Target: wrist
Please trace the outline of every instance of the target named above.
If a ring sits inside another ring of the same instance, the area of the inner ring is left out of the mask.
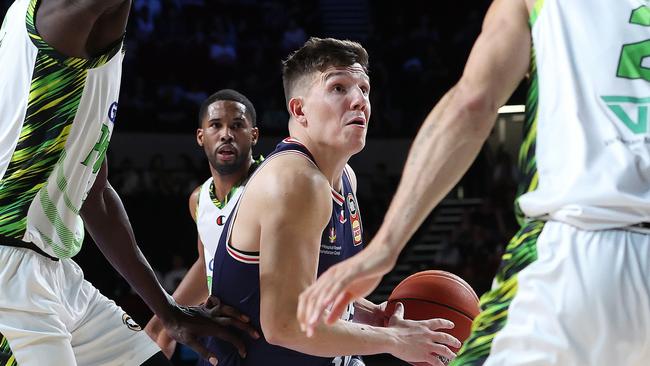
[[[400,346],[399,337],[395,328],[391,327],[386,327],[385,330],[387,334],[386,341],[386,348],[385,352],[390,354],[394,356],[399,352]]]
[[[165,294],[166,302],[156,309],[155,314],[163,323],[168,323],[174,319],[174,315],[177,309],[178,309],[178,305],[172,296],[168,294]]]

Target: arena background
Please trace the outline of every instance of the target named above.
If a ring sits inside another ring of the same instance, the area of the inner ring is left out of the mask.
[[[315,0],[295,1],[245,0],[134,0],[126,37],[126,54],[118,115],[108,157],[110,181],[122,197],[140,246],[170,292],[196,257],[196,229],[186,206],[189,193],[209,176],[207,161],[195,142],[198,107],[202,100],[217,89],[234,88],[246,94],[256,106],[262,138],[254,154],[267,154],[287,132],[280,69],[281,60],[310,36],[346,38],[361,42],[370,53],[373,110],[366,149],[352,159],[351,164],[359,176],[359,198],[367,243],[376,231],[396,187],[411,141],[426,114],[448,88],[459,78],[489,2],[485,0],[427,1]],[[407,275],[425,269],[445,269],[464,277],[480,295],[489,288],[503,249],[516,227],[512,207],[517,177],[515,163],[521,134],[522,108],[513,108],[514,112],[501,114],[491,138],[468,173],[409,243],[395,270],[388,275],[370,299],[383,302],[394,286]],[[147,307],[103,258],[87,234],[87,241],[77,259],[89,280],[144,325],[151,315]],[[194,365],[195,355],[182,347],[174,356],[177,365]],[[368,366],[405,364],[382,355],[365,358]],[[521,105],[525,99],[525,86],[521,86],[508,104]],[[12,1],[0,0],[2,18]]]

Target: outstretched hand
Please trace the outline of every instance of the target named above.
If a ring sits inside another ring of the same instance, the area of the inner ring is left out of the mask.
[[[391,269],[394,261],[389,254],[380,250],[373,250],[372,244],[368,248],[351,258],[331,267],[318,278],[314,283],[301,293],[297,310],[297,317],[302,329],[309,336],[313,336],[313,330],[323,318],[326,324],[332,324],[339,319],[349,303],[366,296],[377,287],[383,275]]]
[[[217,356],[211,352],[199,341],[199,337],[208,336],[214,336],[230,343],[237,349],[241,357],[246,357],[246,352],[244,343],[234,328],[244,332],[254,339],[259,338],[259,334],[249,323],[250,319],[232,307],[225,305],[216,297],[210,296],[204,304],[197,306],[176,306],[171,317],[163,320],[166,330],[170,337],[190,347],[213,365],[217,365]]]

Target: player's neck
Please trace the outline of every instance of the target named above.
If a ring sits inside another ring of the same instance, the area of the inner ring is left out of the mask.
[[[217,172],[214,168],[210,167],[211,173],[213,178],[214,192],[218,200],[222,201],[226,197],[233,187],[239,185],[247,177],[252,161],[252,160],[246,164],[239,170],[231,174],[224,175]]]
[[[326,177],[334,189],[340,192],[341,188],[341,177],[346,164],[351,156],[350,154],[342,151],[338,151],[330,146],[323,146],[306,138],[304,142],[299,139],[307,148],[313,156],[316,163],[319,169]]]

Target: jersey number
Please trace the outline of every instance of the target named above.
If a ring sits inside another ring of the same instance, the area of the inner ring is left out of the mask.
[[[644,59],[650,58],[650,39],[640,42],[627,44],[623,45],[617,71],[617,76],[622,78],[633,79],[643,79],[650,82],[650,66],[643,66]],[[630,18],[629,23],[646,27],[650,27],[650,7],[643,5],[633,11]]]

